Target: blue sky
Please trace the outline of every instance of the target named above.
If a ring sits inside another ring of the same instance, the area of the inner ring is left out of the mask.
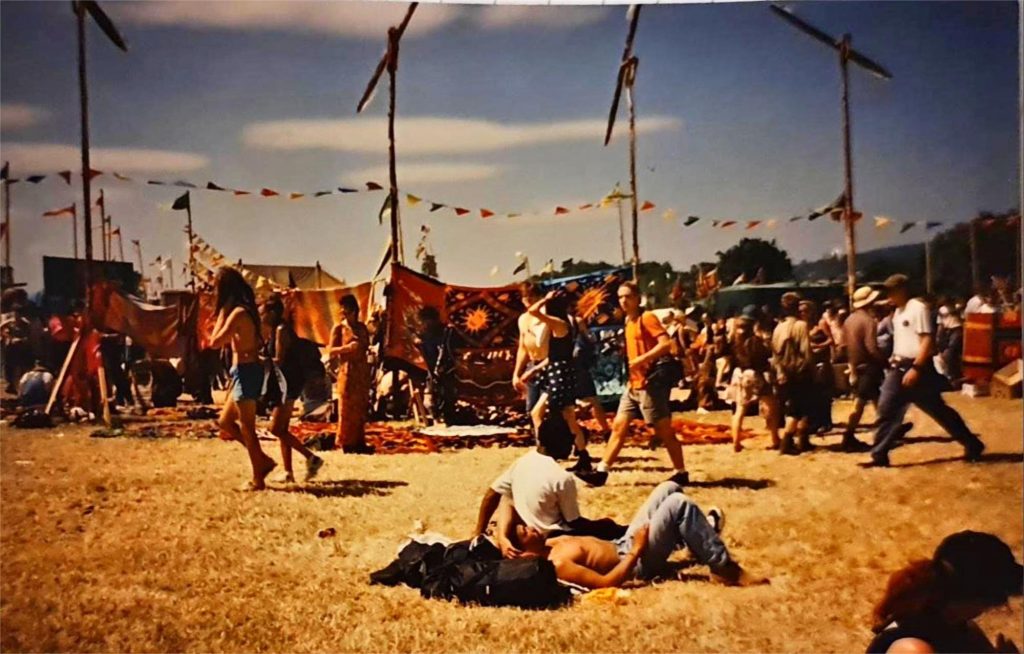
[[[455,205],[505,212],[540,210],[544,215],[484,220],[418,205],[401,210],[410,260],[422,224],[428,224],[443,279],[458,283],[491,284],[510,281],[517,250],[527,253],[536,269],[548,258],[619,259],[618,219],[614,208],[554,218],[553,207],[594,201],[629,175],[625,131],[603,148],[603,127],[627,24],[622,7],[549,8],[421,5],[403,41],[399,81],[398,161],[400,190]],[[92,128],[95,167],[141,177],[309,192],[374,179],[386,184],[385,85],[362,117],[353,110],[383,47],[385,27],[401,17],[405,4],[232,2],[204,3],[106,3],[131,45],[127,56],[113,48],[93,25],[89,33]],[[641,257],[688,267],[747,235],[777,238],[795,260],[814,258],[842,246],[842,228],[826,220],[751,232],[682,226],[685,215],[741,220],[787,217],[831,201],[842,189],[838,69],[835,55],[779,20],[761,3],[649,6],[642,12],[635,49],[640,61],[637,85],[639,194],[659,207],[641,216]],[[792,5],[795,12],[828,32],[854,34],[854,45],[893,71],[894,80],[882,81],[851,68],[856,204],[865,215],[956,223],[982,210],[1002,210],[1018,205],[1017,8],[1013,2],[805,2]],[[74,168],[79,129],[73,17],[66,3],[8,2],[0,4],[0,145],[16,176]],[[296,200],[257,200],[197,191],[193,196],[196,232],[228,256],[258,263],[321,264],[336,274],[357,283],[371,276],[388,234],[377,222],[381,193]],[[42,254],[70,254],[70,225],[39,214],[81,198],[79,188],[50,181],[13,186],[14,264],[18,278],[40,287]],[[109,211],[127,239],[141,239],[146,259],[186,256],[181,214],[162,210],[181,190],[124,183],[103,175],[95,183],[106,190]],[[861,248],[920,241],[925,232],[876,231],[867,220],[857,232]],[[671,207],[681,220],[661,217]]]

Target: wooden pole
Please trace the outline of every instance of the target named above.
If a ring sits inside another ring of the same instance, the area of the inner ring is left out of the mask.
[[[141,276],[142,281],[144,297],[148,300],[149,292],[148,283],[145,281],[146,277],[141,245],[141,241],[135,239],[132,244],[135,246],[138,262],[140,278]]]
[[[969,224],[969,240],[971,267],[972,287],[972,294],[979,285],[980,281],[980,269],[977,252],[977,238],[976,229],[977,219],[972,219]]]
[[[193,249],[194,237],[191,208],[191,202],[190,193],[188,190],[186,193],[188,200],[186,208],[187,216],[188,253],[190,280],[189,284],[192,292],[195,293],[196,289],[196,284],[194,260],[194,251]]]
[[[77,261],[79,256],[78,247],[78,221],[76,204],[75,206],[73,202],[72,207],[73,208],[72,215],[73,219],[72,223],[73,229],[73,258]]]
[[[112,420],[109,402],[109,392],[105,368],[101,362],[98,369],[98,379],[101,407],[101,413],[102,419],[107,428],[112,427]]]
[[[621,261],[624,265],[627,262],[624,218],[621,203],[621,197],[616,197],[616,203],[618,211],[620,238]],[[621,193],[617,183],[614,191],[616,195],[621,195]]]
[[[106,233],[107,231],[105,211],[104,194],[103,189],[100,189],[97,204],[100,209],[100,217],[101,223],[99,228],[101,236],[101,255],[104,261],[108,261],[108,254]]]
[[[842,114],[844,169],[845,186],[844,191],[844,212],[845,243],[847,254],[847,290],[849,302],[853,302],[853,296],[856,289],[856,249],[853,192],[852,152],[851,141],[851,126],[849,98],[848,64],[851,38],[850,34],[844,34],[841,42],[839,51],[842,86]]]
[[[629,165],[631,193],[632,242],[633,256],[632,262],[633,280],[638,282],[638,268],[640,263],[638,237],[638,204],[636,165],[636,142],[634,89],[634,85],[638,61],[637,57],[631,57],[625,80],[627,102],[629,114]]]
[[[396,95],[396,76],[399,52],[398,28],[393,27],[388,29],[388,44],[387,67],[389,78],[388,136],[389,142],[389,186],[391,215],[390,220],[393,247],[392,252],[392,262],[397,263],[404,263],[404,250],[400,226],[396,161],[395,133]]]
[[[79,346],[81,339],[81,333],[78,334],[70,347],[51,391],[50,397],[45,408],[45,414],[50,414],[59,394],[65,380],[69,366]]]
[[[125,261],[123,246],[123,238],[119,227],[118,229],[117,236],[118,240],[119,252],[119,258],[121,262]]]
[[[933,273],[931,251],[931,236],[926,234],[925,247],[926,287],[926,292],[930,295],[933,291]]]
[[[86,316],[89,315],[91,272],[91,266],[93,258],[92,235],[89,127],[86,49],[85,5],[77,1],[74,5],[77,25],[78,45],[78,69],[80,100],[82,182],[84,218],[85,255],[86,263],[84,276]]]
[[[169,280],[169,288],[173,290],[175,287],[173,269],[173,260],[169,257],[165,262],[167,268]]]
[[[11,267],[10,251],[11,253],[11,233],[10,210],[10,192],[11,186],[6,180],[3,182],[4,198],[4,260],[3,258],[4,266]],[[3,167],[9,170],[9,163],[5,162]]]

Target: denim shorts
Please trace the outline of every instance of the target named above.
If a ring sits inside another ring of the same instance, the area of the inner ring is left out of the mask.
[[[258,400],[263,392],[265,372],[263,364],[259,362],[240,363],[233,367],[230,372],[234,384],[232,396],[235,401],[248,400]]]
[[[642,417],[648,425],[653,425],[663,419],[672,417],[669,405],[669,399],[670,389],[642,389],[638,390],[627,388],[621,396],[616,415],[626,415],[631,418]]]

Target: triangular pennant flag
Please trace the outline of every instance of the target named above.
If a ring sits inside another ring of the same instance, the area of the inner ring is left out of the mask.
[[[264,197],[268,197],[279,196],[280,194],[272,189],[266,188],[262,188],[260,191],[260,195]]]
[[[927,230],[930,230],[938,227],[942,224],[941,222],[933,221],[928,221],[930,222],[926,222],[925,226]]]
[[[697,223],[701,218],[697,216],[688,216],[683,225],[687,227]]]
[[[590,209],[594,206],[593,203],[586,203],[588,204],[579,205],[578,210],[583,211],[585,211]]]
[[[655,204],[649,201],[645,201],[640,207],[640,211],[643,212],[649,211],[655,208],[656,206]]]
[[[712,222],[712,226],[717,228],[718,227],[719,227],[721,221],[717,220],[718,219],[713,219]]]
[[[67,170],[61,171],[57,174],[69,185],[71,184],[71,171]]]
[[[883,216],[875,216],[874,221],[875,227],[879,229],[887,227],[891,223],[891,219]]]
[[[67,207],[51,210],[43,213],[42,215],[47,217],[72,216],[76,216],[76,204],[72,204]]]
[[[159,180],[149,180],[148,179],[147,184],[152,185],[167,185],[167,183],[163,181]]]
[[[251,192],[242,190],[233,190],[233,194],[236,196],[240,196],[247,195],[251,194]]]
[[[88,176],[90,180],[90,181],[96,177],[101,175],[104,173],[101,171],[93,169],[89,169]]]
[[[0,168],[0,180],[5,180],[9,179],[9,162],[5,162],[2,168]]]
[[[228,189],[214,183],[211,181],[207,183],[206,188],[208,190],[223,191],[227,191]]]
[[[794,216],[789,219],[789,222],[796,222],[804,219],[806,217],[802,216]]]
[[[350,193],[355,193],[359,192],[358,189],[355,189],[343,187],[337,187],[339,188],[337,190],[341,193],[345,194]]]
[[[175,200],[171,206],[171,210],[185,210],[190,209],[190,192],[186,191],[184,194],[175,199]]]
[[[677,212],[673,209],[670,208],[663,212],[662,217],[665,222],[670,223],[674,222],[677,217]]]
[[[132,244],[137,246],[140,245],[140,240],[138,239],[132,239],[131,242]]]
[[[493,277],[497,276],[499,272],[499,268],[497,265],[493,266],[490,272],[490,276]]]
[[[418,204],[422,201],[422,198],[416,196],[412,194],[406,194],[406,199],[409,206],[414,206]]]
[[[521,262],[517,265],[512,274],[515,275],[525,270],[528,265],[528,257],[523,257]]]
[[[778,223],[778,219],[770,219],[765,223],[765,227],[768,229],[772,229],[776,227]]]
[[[482,218],[488,218],[494,215],[494,212],[491,211],[487,209],[481,209],[480,212]]]
[[[370,181],[366,183],[367,190],[372,191],[383,190],[383,188],[380,184]]]
[[[298,199],[304,198],[306,194],[302,193],[293,192],[289,194],[289,199],[293,200]]]
[[[731,227],[732,226],[736,224],[736,221],[732,220],[728,220],[721,223],[720,227],[725,228]]]
[[[454,207],[454,212],[455,210],[456,215],[460,216],[468,214],[471,211],[468,209],[458,207]]]
[[[25,178],[29,183],[37,184],[45,179],[47,175],[33,175]]]
[[[519,217],[523,214],[519,213],[509,213],[505,215],[509,218],[514,218]]]
[[[195,184],[184,180],[176,180],[173,185],[186,188],[197,188]]]
[[[384,216],[386,215],[390,217],[391,213],[391,198],[390,194],[385,197],[381,206],[378,213],[378,221],[379,225],[383,225]]]
[[[758,225],[760,225],[762,221],[758,220],[754,220],[750,221],[747,221],[747,224],[746,229],[749,230],[755,229]]]
[[[434,212],[442,208],[445,208],[447,205],[440,203],[431,202],[431,207],[429,211]]]
[[[554,215],[562,215],[570,213],[569,209],[566,208],[561,206],[557,206],[554,211]]]
[[[118,228],[115,228],[109,232],[111,236],[120,236],[121,234],[120,227],[116,227]]]
[[[330,190],[325,190],[323,191],[318,191],[314,193],[314,197],[320,197],[333,194],[335,192]]]
[[[908,231],[918,224],[915,222],[907,222],[909,223],[904,223],[900,230],[900,235]]]
[[[117,172],[112,172],[113,176],[117,179],[123,181],[132,181],[132,178]]]

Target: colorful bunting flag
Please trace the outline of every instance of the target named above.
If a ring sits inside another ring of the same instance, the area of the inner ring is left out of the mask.
[[[441,203],[431,202],[431,207],[429,211],[434,212],[442,208],[446,208],[446,205]]]
[[[149,180],[148,179],[147,184],[152,185],[167,185],[167,183],[163,181],[157,180]]]
[[[341,193],[346,194],[351,193],[355,193],[359,192],[358,189],[354,189],[345,187],[337,187],[339,188],[337,190]]]
[[[731,227],[736,224],[736,221],[732,220],[728,220],[721,223],[721,228],[727,228]]]
[[[29,183],[37,184],[45,179],[46,175],[34,175],[26,177],[26,181],[31,182]]]
[[[313,194],[317,198],[333,194],[333,191],[327,190],[323,190],[325,191],[318,191]]]
[[[762,221],[757,220],[753,220],[751,221],[747,221],[747,224],[746,229],[749,230],[755,229],[758,225],[760,225]]]
[[[928,221],[925,225],[926,229],[929,230],[939,227],[942,223],[937,221]]]
[[[249,195],[251,194],[251,192],[242,190],[234,190],[233,192],[234,196],[238,196]]]
[[[454,207],[454,210],[457,216],[462,216],[467,214],[471,211],[468,209],[458,207]]]
[[[662,217],[665,222],[670,223],[674,222],[677,217],[677,214],[675,210],[670,208],[663,212]]]
[[[687,217],[686,221],[684,222],[684,226],[688,227],[700,221],[700,217],[691,215]]]
[[[640,210],[642,212],[646,212],[654,209],[657,206],[652,202],[646,201],[641,205]]]
[[[72,171],[68,170],[58,172],[58,175],[64,180],[66,184],[71,185],[71,172]]]
[[[412,194],[407,193],[406,196],[407,204],[410,206],[415,206],[419,204],[423,199]]]
[[[770,219],[765,223],[765,227],[768,229],[774,229],[777,225],[779,220],[775,219]]]
[[[123,181],[132,181],[132,178],[117,172],[112,172],[113,176],[117,179]]]
[[[918,224],[915,222],[909,222],[904,224],[901,228],[899,233],[902,234],[908,231]]]
[[[211,181],[207,183],[205,188],[208,190],[223,191],[227,191],[228,189],[224,187],[218,185]]]
[[[102,175],[102,171],[97,170],[89,168],[88,175],[90,181],[96,177]]]
[[[594,204],[592,203],[586,203],[588,204],[579,205],[578,210],[583,211],[589,210],[589,209],[593,208]]]
[[[568,214],[570,210],[566,208],[561,206],[557,206],[554,211],[554,215],[561,215]]]
[[[280,194],[272,189],[266,188],[262,188],[260,191],[260,195],[264,197],[268,197],[279,196]]]
[[[885,228],[892,222],[891,219],[883,216],[875,216],[874,220],[876,228],[880,229]]]
[[[488,218],[494,215],[494,212],[491,211],[487,209],[481,209],[480,212],[482,218]]]
[[[9,180],[9,162],[5,162],[2,168],[0,168],[0,180]]]
[[[513,271],[513,276],[523,271],[527,268],[528,264],[528,258],[524,256],[520,262]]]
[[[382,186],[375,182],[371,181],[366,183],[367,190],[372,191],[383,190]]]
[[[509,218],[514,218],[519,217],[523,214],[519,213],[509,213],[505,215]]]
[[[67,207],[51,210],[43,213],[42,216],[50,217],[71,216],[73,217],[77,215],[75,204],[72,204]]]
[[[293,192],[289,194],[289,199],[293,200],[298,199],[304,198],[306,194],[302,193]]]
[[[173,185],[186,188],[197,188],[197,186],[190,182],[182,180],[178,180],[173,183]]]

